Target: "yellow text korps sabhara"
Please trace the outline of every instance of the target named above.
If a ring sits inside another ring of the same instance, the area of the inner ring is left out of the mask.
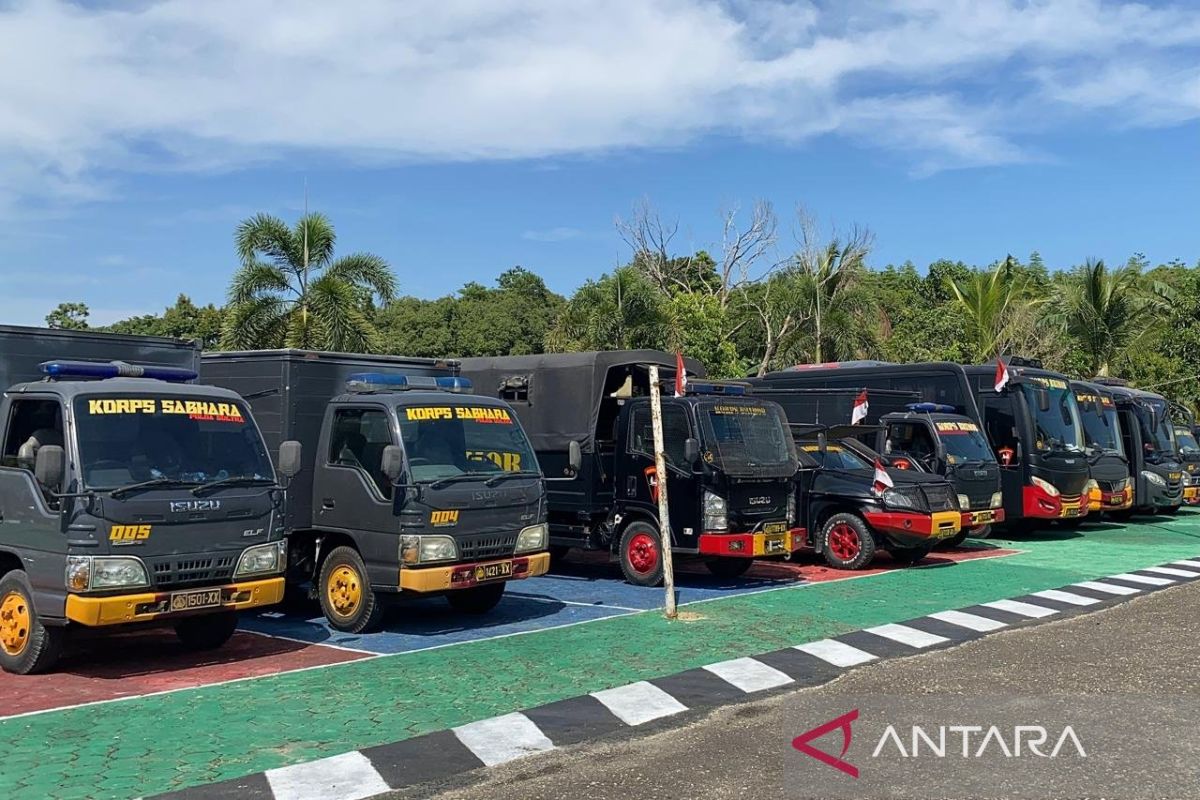
[[[485,423],[511,424],[512,420],[507,409],[492,407],[443,406],[439,407],[410,407],[405,409],[406,419],[410,421],[429,421],[457,419]]]

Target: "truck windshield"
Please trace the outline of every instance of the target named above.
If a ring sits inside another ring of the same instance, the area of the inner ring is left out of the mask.
[[[1134,413],[1139,423],[1145,456],[1166,456],[1172,454],[1175,448],[1172,439],[1172,425],[1169,420],[1166,400],[1141,400],[1133,404]]]
[[[698,412],[703,438],[702,448],[705,462],[719,467],[728,474],[767,477],[787,477],[797,472],[798,464],[794,441],[790,435],[782,409],[775,405],[749,399],[725,399],[699,403]]]
[[[811,458],[821,467],[829,469],[849,470],[864,469],[872,469],[873,465],[856,453],[839,445],[829,443],[823,451],[818,444],[805,444],[800,447],[805,455]]]
[[[1174,430],[1176,443],[1179,452],[1183,455],[1200,455],[1200,446],[1191,430],[1187,427],[1179,426],[1175,426]]]
[[[223,397],[196,396],[113,395],[81,396],[75,400],[76,431],[84,486],[93,489],[111,489],[145,481],[164,479],[164,487],[173,482],[192,484],[232,478],[273,480],[273,470],[263,442],[244,405]]]
[[[1020,384],[1034,427],[1036,449],[1041,452],[1083,452],[1082,427],[1074,394],[1062,379],[1039,379],[1029,382],[1024,382]]]
[[[397,410],[403,443],[413,482],[428,482],[465,475],[494,475],[506,472],[538,472],[539,468],[525,433],[507,408],[492,406],[474,406],[463,404],[446,404],[422,406],[400,405]]]
[[[1124,453],[1117,412],[1114,404],[1109,399],[1091,394],[1084,394],[1076,392],[1076,396],[1085,437],[1086,444],[1090,447],[1099,449],[1105,452],[1120,455]]]
[[[934,423],[940,441],[945,449],[947,461],[951,466],[973,462],[992,462],[996,460],[991,448],[976,424],[968,420],[954,421],[939,420]]]

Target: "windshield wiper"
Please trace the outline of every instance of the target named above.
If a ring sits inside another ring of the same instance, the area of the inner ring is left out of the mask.
[[[115,499],[119,499],[132,492],[156,487],[177,486],[188,486],[193,485],[194,481],[187,481],[163,476],[130,484],[112,489],[109,495]]]
[[[476,472],[465,472],[458,475],[444,477],[431,482],[428,486],[432,489],[439,489],[449,485],[455,482],[473,480],[488,479],[494,475],[490,472]]]
[[[201,484],[192,489],[192,493],[197,497],[220,488],[231,486],[274,485],[275,481],[271,479],[258,476],[232,476],[226,478],[218,479]]]
[[[503,472],[490,478],[485,481],[486,486],[491,487],[506,479],[528,477],[540,477],[540,473],[526,470],[519,470],[521,471]]]

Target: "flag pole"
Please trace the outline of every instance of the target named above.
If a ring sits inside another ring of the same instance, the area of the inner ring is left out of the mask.
[[[672,547],[673,539],[670,522],[668,500],[668,474],[665,461],[662,416],[661,389],[659,378],[659,367],[652,364],[649,368],[650,390],[650,398],[659,518],[659,528],[661,532],[661,548],[663,568],[663,583],[665,591],[665,616],[669,619],[676,619],[677,613],[673,569]]]

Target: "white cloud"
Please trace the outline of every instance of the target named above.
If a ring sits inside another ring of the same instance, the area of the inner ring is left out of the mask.
[[[1200,82],[1194,69],[1200,37],[1200,16],[1185,3],[1155,6],[1098,0],[1023,1],[909,0],[818,4],[775,0],[608,0],[576,4],[549,0],[365,0],[352,4],[274,0],[178,0],[83,7],[54,0],[19,0],[0,9],[0,208],[34,200],[79,201],[102,199],[127,170],[230,169],[306,151],[357,161],[461,160],[541,157],[635,147],[676,146],[712,133],[799,141],[822,134],[843,135],[906,154],[918,169],[1005,163],[1031,158],[1030,133],[1098,111],[1125,108],[1124,125],[1176,124],[1200,116]]]

